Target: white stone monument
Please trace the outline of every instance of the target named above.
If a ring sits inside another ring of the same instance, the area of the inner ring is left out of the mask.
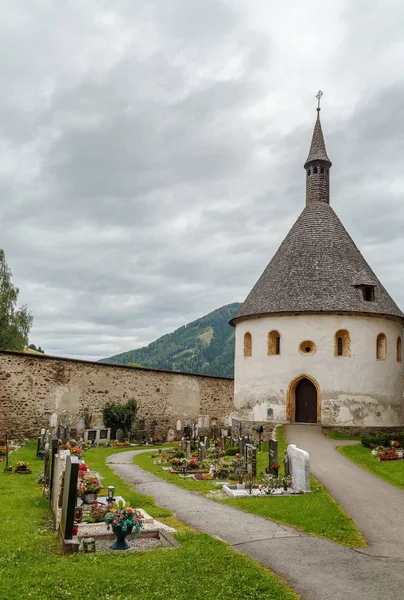
[[[290,474],[292,478],[292,484],[293,488],[304,492],[310,492],[310,458],[308,452],[298,448],[293,444],[289,444],[287,448],[287,452],[289,460],[289,464]]]

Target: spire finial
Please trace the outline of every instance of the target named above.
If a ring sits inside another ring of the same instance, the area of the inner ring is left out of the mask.
[[[321,110],[320,105],[320,101],[323,94],[323,93],[320,89],[316,95],[317,100],[318,98],[318,102],[317,111],[320,111]]]

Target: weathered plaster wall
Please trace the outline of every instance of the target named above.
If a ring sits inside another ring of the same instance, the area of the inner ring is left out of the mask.
[[[313,314],[294,315],[265,317],[242,321],[236,327],[235,378],[235,409],[239,418],[260,421],[269,420],[279,422],[288,422],[287,405],[288,389],[294,379],[305,374],[317,381],[320,391],[321,424],[329,425],[392,426],[403,425],[403,364],[397,361],[396,352],[397,337],[402,335],[402,322],[383,318],[359,315]],[[335,357],[334,333],[341,329],[347,329],[350,334],[350,357]],[[281,346],[280,355],[267,356],[267,334],[272,330],[278,330],[281,336]],[[376,359],[376,338],[381,331],[387,335],[387,357],[385,361]],[[299,344],[307,339],[315,343],[317,351],[309,356],[299,352]],[[244,358],[243,341],[246,331],[252,334],[252,355]],[[272,409],[273,417],[268,419],[268,409]]]
[[[216,418],[219,426],[224,425],[233,408],[233,380],[136,368],[113,366],[97,363],[5,352],[0,352],[0,431],[8,430],[17,435],[38,435],[39,428],[49,425],[51,414],[68,410],[73,417],[73,426],[86,407],[93,415],[93,426],[102,425],[102,408],[106,402],[120,403],[134,397],[138,403],[138,418],[146,421],[146,428],[153,421],[157,421],[156,432],[164,436],[170,428],[176,430],[176,423],[179,418],[184,426],[184,418],[196,419],[200,416]]]

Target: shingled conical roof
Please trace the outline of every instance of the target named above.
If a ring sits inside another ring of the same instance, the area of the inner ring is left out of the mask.
[[[328,185],[328,172],[331,165],[326,152],[320,121],[317,116],[309,157],[305,165],[307,173],[307,199],[306,206],[263,273],[231,322],[233,324],[243,318],[274,313],[317,312],[351,312],[384,315],[404,318],[403,314],[371,269],[328,202],[327,196],[318,192],[321,186]],[[365,300],[366,294],[365,286],[370,286],[371,300]],[[313,161],[319,165],[313,173]],[[318,161],[328,161],[328,165]],[[323,173],[320,167],[322,163],[324,167]]]
[[[331,166],[331,162],[328,157],[321,125],[320,116],[320,109],[317,109],[317,118],[314,129],[313,134],[311,145],[308,157],[304,166],[305,168],[311,163],[315,161],[325,161]]]

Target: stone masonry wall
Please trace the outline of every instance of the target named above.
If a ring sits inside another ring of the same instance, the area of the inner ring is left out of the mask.
[[[14,436],[37,436],[41,427],[48,427],[52,413],[61,414],[65,409],[73,416],[72,428],[86,407],[93,416],[92,427],[102,425],[102,409],[106,402],[122,403],[131,398],[136,399],[138,406],[137,419],[145,421],[145,431],[152,429],[164,438],[171,427],[176,433],[176,424],[179,419],[183,428],[186,417],[195,421],[199,416],[216,418],[218,426],[225,424],[233,409],[233,380],[229,379],[128,367],[68,359],[0,351],[0,431],[7,431]]]

